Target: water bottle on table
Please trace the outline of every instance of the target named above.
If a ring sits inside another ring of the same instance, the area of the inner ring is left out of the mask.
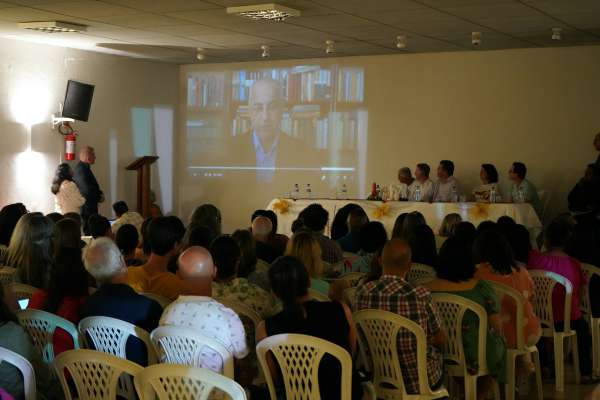
[[[417,202],[421,201],[421,190],[420,186],[417,186],[414,193],[414,201]]]

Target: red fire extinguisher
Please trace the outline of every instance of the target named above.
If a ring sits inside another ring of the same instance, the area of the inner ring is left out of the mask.
[[[76,138],[77,132],[73,131],[73,132],[69,134],[64,136],[65,138],[65,160],[71,161],[75,159],[76,147]]]

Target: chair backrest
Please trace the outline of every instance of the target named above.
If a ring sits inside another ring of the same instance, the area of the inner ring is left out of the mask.
[[[35,373],[32,365],[27,359],[12,351],[3,347],[0,347],[0,363],[5,362],[15,366],[21,372],[23,379],[24,396],[25,400],[37,400],[36,391],[36,382]]]
[[[356,295],[357,287],[349,287],[343,291],[343,301],[347,304],[348,304],[351,309],[354,309],[356,299]]]
[[[481,371],[487,371],[486,352],[487,328],[488,330],[487,312],[482,306],[475,302],[458,295],[443,293],[433,293],[432,297],[445,327],[446,336],[446,340],[444,344],[444,358],[458,364],[462,370],[464,374],[468,373],[466,369],[467,366],[465,356],[462,337],[463,327],[463,320],[464,314],[468,311],[475,313],[479,321],[477,355],[478,353],[478,364]]]
[[[151,338],[160,362],[164,363],[185,365],[203,368],[205,367],[202,357],[203,350],[206,347],[219,354],[222,360],[223,369],[222,374],[230,378],[234,379],[234,363],[232,353],[220,342],[212,338],[202,335],[191,329],[182,327],[170,326],[161,326],[152,331]]]
[[[139,293],[142,295],[153,300],[154,300],[164,309],[172,302],[171,300],[163,296],[157,294],[146,292],[142,292],[144,293]]]
[[[406,280],[414,284],[420,284],[425,282],[430,281],[436,278],[436,273],[433,267],[423,264],[413,262],[406,276]]]
[[[597,267],[590,264],[581,263],[582,270],[585,280],[585,284],[582,285],[580,289],[581,291],[581,308],[583,312],[589,316],[593,315],[592,314],[591,305],[591,295],[589,290],[590,286],[590,282],[593,276],[596,275],[600,278],[600,268]]]
[[[80,349],[80,344],[79,335],[76,326],[69,321],[51,313],[39,310],[29,309],[17,312],[17,314],[20,324],[28,333],[32,339],[34,345],[41,355],[43,360],[47,363],[51,363],[55,357],[53,345],[53,336],[56,329],[60,328],[65,331],[71,336],[74,345],[74,349]]]
[[[95,350],[107,353],[121,358],[126,359],[126,344],[130,336],[134,336],[143,342],[146,346],[148,363],[149,365],[157,363],[157,357],[151,342],[149,333],[143,329],[125,321],[109,317],[96,316],[84,318],[79,322],[78,329],[83,342],[87,348],[92,348],[88,342],[88,337]]]
[[[234,311],[241,318],[246,318],[253,323],[255,329],[262,320],[259,314],[251,308],[245,304],[234,300],[222,298],[215,298],[215,300]]]
[[[521,293],[512,287],[493,281],[486,281],[493,289],[500,301],[500,305],[504,305],[504,299],[508,297],[511,304],[514,304],[515,308],[515,313],[516,323],[510,325],[516,329],[515,335],[516,341],[516,349],[523,350],[525,349],[525,342],[523,326],[524,326],[524,305],[525,299]]]
[[[402,329],[408,330],[416,338],[416,356],[418,368],[419,395],[432,395],[427,374],[427,346],[425,334],[421,326],[413,321],[397,314],[381,310],[363,310],[354,313],[354,320],[361,332],[358,336],[361,348],[367,349],[370,356],[373,369],[375,387],[398,390],[400,399],[407,396],[404,384],[398,353],[397,342],[398,333]]]
[[[282,374],[287,399],[302,399],[321,400],[318,377],[318,368],[321,360],[325,354],[329,354],[337,359],[341,365],[341,399],[351,399],[352,360],[349,353],[343,348],[325,340],[311,336],[296,334],[280,334],[265,338],[257,344],[256,349],[258,358],[269,388],[271,399],[277,399],[273,378],[267,362],[267,352],[271,353],[279,366]]]
[[[319,301],[324,302],[331,301],[329,297],[326,295],[314,289],[310,288],[308,290],[308,294],[310,299]]]
[[[15,300],[20,303],[25,300],[26,300],[26,304],[32,298],[33,294],[39,290],[39,289],[33,286],[17,282],[13,282],[8,285],[9,290],[14,294]],[[20,305],[22,310],[23,309],[27,308],[26,305]]]
[[[349,272],[345,273],[335,280],[346,280],[351,282],[361,278],[366,274],[362,272],[358,272],[354,271],[356,272]]]
[[[243,400],[247,398],[244,390],[238,383],[231,379],[207,369],[190,366],[166,364],[161,364],[148,367],[134,376],[136,390],[141,400],[190,400],[206,400],[215,388],[225,393],[233,400]]]
[[[66,369],[75,385],[78,400],[112,400],[117,398],[117,390],[121,376],[133,376],[142,371],[142,367],[135,363],[106,353],[92,350],[68,350],[57,356],[54,362],[54,366],[57,373],[67,400],[71,400],[73,396],[69,383],[65,374]],[[131,400],[135,397],[127,397]]]
[[[8,285],[16,281],[16,269],[12,267],[8,266],[1,266],[0,269],[0,284],[4,285]]]
[[[564,315],[564,332],[570,332],[571,301],[573,288],[571,282],[563,276],[555,273],[542,270],[530,270],[529,273],[533,281],[535,294],[533,303],[534,311],[543,326],[546,326],[545,330],[554,331],[554,327],[553,304],[552,299],[554,288],[558,285],[562,285],[565,290]]]

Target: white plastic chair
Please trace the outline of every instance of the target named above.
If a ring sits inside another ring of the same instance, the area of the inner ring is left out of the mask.
[[[245,304],[234,300],[222,298],[215,298],[215,300],[234,311],[241,319],[246,318],[251,321],[254,326],[255,331],[262,319],[258,313],[251,308]]]
[[[458,376],[464,378],[465,400],[475,400],[477,397],[477,378],[491,374],[487,365],[486,355],[488,322],[486,310],[480,305],[472,301],[460,296],[446,293],[433,293],[432,297],[445,327],[446,336],[446,340],[444,344],[444,358],[457,365],[447,365],[447,370],[451,376]],[[478,339],[478,364],[479,368],[477,374],[471,375],[467,370],[467,365],[464,352],[462,336],[463,320],[464,314],[468,311],[475,313],[479,320]],[[497,382],[494,386],[495,398],[500,399]]]
[[[8,285],[16,281],[16,274],[17,270],[16,269],[9,266],[1,266],[0,269],[0,284],[4,285]]]
[[[308,289],[308,294],[310,299],[320,301],[320,302],[324,302],[331,301],[328,296],[318,291],[311,288]]]
[[[169,299],[163,296],[157,294],[146,292],[142,292],[144,293],[140,293],[140,294],[157,302],[163,309],[164,310],[172,301]]]
[[[361,348],[367,350],[369,355],[374,374],[373,381],[378,398],[385,399],[423,400],[436,399],[449,396],[448,392],[443,388],[432,391],[429,385],[427,370],[427,344],[425,334],[421,326],[414,322],[400,315],[386,311],[378,310],[364,310],[354,313],[354,320],[361,332],[358,336]],[[404,384],[403,377],[398,354],[397,341],[398,334],[401,329],[407,329],[416,339],[416,356],[418,368],[419,394],[407,394]]]
[[[355,306],[356,296],[357,287],[349,287],[343,291],[343,301],[353,310]]]
[[[39,310],[28,309],[17,312],[17,316],[20,324],[28,333],[32,339],[34,345],[41,355],[43,360],[47,363],[51,363],[55,357],[53,345],[53,338],[55,330],[59,328],[65,331],[71,336],[74,345],[74,349],[80,349],[79,335],[77,329],[73,323],[54,314]]]
[[[32,365],[27,359],[12,351],[3,347],[0,347],[0,363],[5,362],[14,366],[20,371],[23,377],[23,382],[24,396],[25,400],[37,400],[36,387],[36,382],[35,373]]]
[[[515,336],[517,341],[515,348],[507,348],[507,363],[506,367],[507,377],[505,388],[505,396],[506,400],[514,400],[516,387],[516,358],[519,356],[533,354],[535,366],[536,385],[537,393],[537,400],[543,400],[543,394],[542,387],[541,368],[539,354],[536,346],[526,346],[523,328],[524,324],[524,304],[525,300],[520,292],[509,286],[493,281],[487,281],[491,286],[502,304],[504,297],[509,297],[511,302],[515,304],[516,316],[516,324],[515,322],[516,331]]]
[[[15,297],[15,300],[18,302],[25,300],[29,301],[35,292],[37,292],[39,289],[33,286],[16,282],[14,282],[8,285],[8,290],[12,291]],[[22,309],[28,308],[25,306],[21,306]]]
[[[189,328],[173,326],[161,326],[152,331],[150,335],[160,363],[177,364],[204,368],[202,357],[202,350],[206,347],[220,355],[223,363],[223,367],[222,374],[229,378],[234,379],[234,362],[232,353],[220,342],[212,338],[200,334]]]
[[[341,365],[341,399],[351,399],[352,361],[349,353],[344,349],[330,342],[312,336],[296,334],[280,334],[268,337],[259,342],[256,347],[257,355],[268,385],[271,400],[277,399],[273,377],[267,363],[267,353],[271,353],[279,366],[282,374],[287,399],[302,399],[321,400],[318,377],[318,368],[321,360],[325,354],[329,354],[337,359]]]
[[[119,381],[122,376],[131,377],[142,371],[142,367],[135,363],[106,353],[92,350],[70,350],[62,353],[55,358],[54,365],[67,400],[74,399],[65,374],[65,368],[69,373],[75,385],[78,400],[113,400],[117,398]],[[126,397],[130,400],[135,400],[135,392],[132,392],[133,397]]]
[[[591,304],[591,294],[589,288],[590,281],[595,274],[600,279],[600,268],[589,264],[581,263],[582,270],[587,284],[581,285],[581,307],[584,312],[585,313],[591,328],[592,337],[593,363],[594,376],[600,376],[600,317],[593,318]]]
[[[423,264],[413,262],[407,274],[405,279],[412,284],[417,285],[434,280],[436,277],[436,273],[433,267]]]
[[[185,399],[194,400],[206,400],[214,389],[224,392],[233,400],[247,400],[246,394],[243,388],[235,381],[207,369],[181,365],[161,364],[148,367],[134,376],[136,390],[141,400],[181,400]]]
[[[568,279],[556,273],[540,270],[530,270],[529,272],[534,284],[535,292],[534,302],[533,304],[535,313],[539,318],[542,325],[542,337],[553,338],[554,354],[556,389],[557,392],[564,392],[564,341],[568,339],[572,339],[572,349],[576,383],[579,384],[580,380],[579,359],[577,343],[577,336],[575,331],[571,330],[570,325],[572,293],[572,284]],[[552,296],[554,289],[558,285],[562,285],[565,289],[565,298],[563,319],[564,323],[564,327],[563,332],[557,332],[554,326],[553,307]]]

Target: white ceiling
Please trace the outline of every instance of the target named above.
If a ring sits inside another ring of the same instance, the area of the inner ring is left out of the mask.
[[[260,45],[271,45],[271,59],[324,57],[325,40],[335,40],[336,56],[499,49],[600,44],[600,0],[295,0],[283,0],[278,3],[299,9],[303,15],[281,22],[250,21],[226,13],[225,7],[267,2],[267,0],[39,0],[0,0],[0,36],[176,63],[195,63],[195,48],[205,48],[206,62],[226,62],[260,60]],[[17,22],[57,20],[88,25],[87,33],[44,34],[17,29]],[[479,30],[483,35],[483,44],[475,49],[471,44],[470,33]],[[404,50],[397,50],[394,39],[400,34],[408,35],[408,47]],[[563,41],[551,41],[552,27],[563,28]]]

